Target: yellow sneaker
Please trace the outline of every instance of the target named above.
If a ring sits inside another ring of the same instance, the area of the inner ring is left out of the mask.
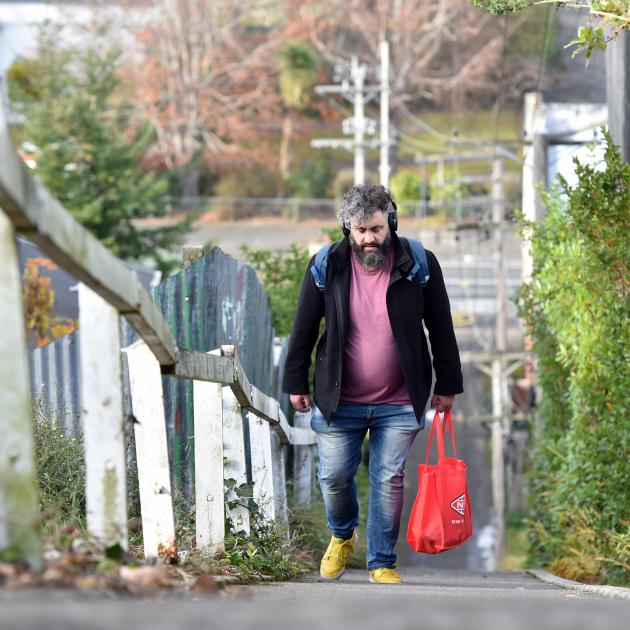
[[[369,581],[373,583],[388,584],[398,584],[402,583],[402,578],[395,569],[383,567],[384,568],[378,568],[370,571],[370,576]]]
[[[356,533],[351,538],[346,540],[332,536],[330,543],[321,561],[320,568],[320,576],[327,580],[339,580],[345,571],[346,567],[345,565],[348,557],[354,550],[354,546],[358,537]]]

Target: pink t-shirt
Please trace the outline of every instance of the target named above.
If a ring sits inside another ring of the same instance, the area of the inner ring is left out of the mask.
[[[357,261],[353,253],[350,256],[352,266],[350,287],[348,329],[344,358],[341,394],[340,403],[371,404],[410,404],[409,394],[405,384],[388,315],[386,301],[386,293],[394,261],[394,253],[392,247],[386,267],[377,272],[366,272]]]

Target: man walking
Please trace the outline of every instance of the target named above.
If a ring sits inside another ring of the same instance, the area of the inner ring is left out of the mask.
[[[314,380],[314,405],[311,425],[317,436],[319,456],[318,475],[332,537],[319,569],[323,579],[338,580],[344,572],[347,558],[353,551],[359,519],[355,477],[361,458],[361,444],[369,429],[369,494],[367,528],[367,566],[372,582],[394,584],[403,581],[397,571],[394,549],[399,533],[403,496],[404,465],[412,442],[424,425],[424,411],[432,383],[431,359],[421,320],[428,329],[436,380],[431,405],[441,412],[451,409],[456,394],[463,392],[460,360],[450,312],[450,307],[439,263],[430,251],[425,252],[429,278],[417,276],[417,249],[396,234],[397,222],[396,208],[387,189],[379,185],[366,184],[352,187],[344,196],[338,216],[346,237],[330,247],[323,263],[316,256],[310,262],[302,286],[288,350],[283,386],[297,412],[306,412],[312,408],[308,377],[312,350],[319,336],[321,318],[325,317],[325,329],[317,344]]]

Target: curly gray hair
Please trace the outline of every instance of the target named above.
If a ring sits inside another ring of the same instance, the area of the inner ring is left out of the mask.
[[[370,184],[354,185],[344,195],[342,199],[340,211],[336,214],[341,225],[349,229],[354,225],[358,225],[369,219],[376,211],[382,211],[386,216],[392,209],[392,201],[391,194],[383,185]]]

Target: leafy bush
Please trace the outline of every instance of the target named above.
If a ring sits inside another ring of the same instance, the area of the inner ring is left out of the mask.
[[[269,303],[272,316],[272,323],[276,335],[283,336],[289,335],[295,314],[300,288],[310,257],[306,249],[294,243],[290,246],[288,251],[259,249],[254,251],[244,244],[241,249],[245,262],[253,267],[259,274],[263,288],[269,298]]]
[[[630,495],[627,491],[630,450],[630,379],[628,352],[630,345],[630,293],[628,285],[630,266],[630,166],[624,162],[608,134],[604,165],[590,166],[575,161],[578,184],[572,189],[563,178],[559,179],[560,192],[544,195],[548,213],[542,225],[525,224],[534,257],[533,281],[521,288],[519,310],[531,333],[538,362],[539,383],[544,392],[536,430],[531,483],[531,517],[535,525],[531,534],[530,557],[534,562],[560,570],[573,557],[579,531],[593,530],[594,538],[587,551],[597,563],[571,563],[573,577],[608,582],[630,581],[630,566],[610,566],[610,540],[617,540],[624,549],[615,553],[628,557],[628,528],[630,521]]]
[[[326,227],[321,230],[323,235],[326,236],[327,240],[332,243],[343,239],[344,237],[343,231],[341,225],[337,225],[332,227]]]
[[[471,0],[472,4],[495,15],[500,15],[518,12],[532,5],[533,0]]]
[[[290,175],[287,181],[287,187],[290,194],[296,197],[309,198],[327,198],[332,184],[332,159],[330,153],[326,152],[322,152],[317,154],[314,158],[304,160],[295,172]]]
[[[399,206],[399,214],[402,216],[410,216],[415,212],[412,204],[404,204],[404,202],[417,202],[425,197],[426,193],[424,183],[419,175],[410,170],[404,169],[397,171],[390,181],[390,189],[394,198]]]

